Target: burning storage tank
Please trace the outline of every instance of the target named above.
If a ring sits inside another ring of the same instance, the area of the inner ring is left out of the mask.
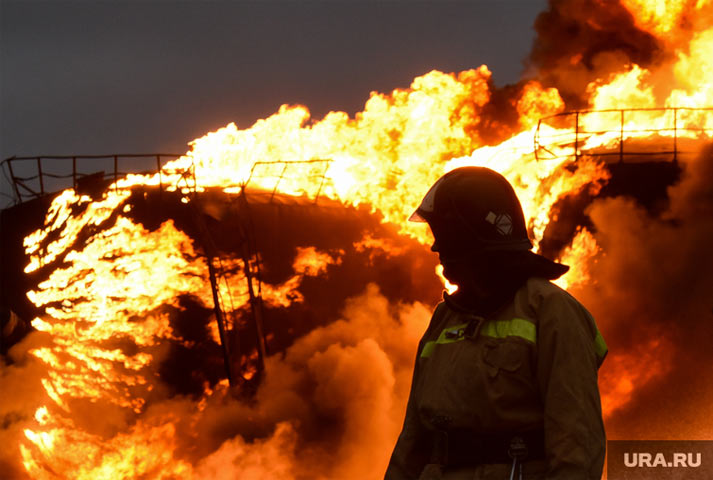
[[[705,2],[667,7],[664,18],[641,2],[624,2],[579,11],[572,2],[554,2],[538,21],[540,34],[531,59],[539,76],[511,88],[495,89],[486,66],[452,75],[434,71],[415,79],[410,88],[372,96],[354,119],[338,111],[314,122],[305,107],[288,107],[244,130],[232,124],[192,142],[190,151],[154,173],[121,177],[99,190],[66,189],[39,207],[45,220],[22,234],[21,261],[29,306],[33,331],[7,351],[2,364],[2,417],[0,466],[10,478],[375,478],[381,477],[402,422],[416,346],[441,291],[427,229],[404,222],[428,186],[444,172],[463,165],[484,165],[504,173],[521,197],[531,236],[540,251],[573,267],[559,283],[574,292],[593,313],[611,350],[599,376],[609,438],[702,438],[710,434],[713,379],[699,368],[710,360],[713,215],[713,154],[709,145],[713,131],[711,66],[713,8]],[[576,42],[552,41],[551,35],[580,31]]]

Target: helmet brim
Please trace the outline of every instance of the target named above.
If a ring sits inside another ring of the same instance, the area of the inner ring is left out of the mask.
[[[412,214],[408,219],[409,222],[426,223],[428,222],[426,218],[425,218],[420,214],[419,210],[415,210]]]

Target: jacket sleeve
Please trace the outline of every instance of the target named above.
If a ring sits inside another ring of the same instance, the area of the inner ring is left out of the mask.
[[[597,378],[598,367],[603,359],[601,348],[597,349],[597,342],[603,344],[594,320],[586,309],[565,291],[554,291],[545,295],[538,310],[537,371],[540,393],[544,408],[545,449],[548,466],[547,480],[600,480],[602,475],[606,443]]]
[[[385,475],[385,480],[417,479],[430,458],[431,451],[430,438],[426,429],[419,418],[414,397],[414,391],[418,375],[418,358],[417,358],[412,381],[403,427],[393,451]],[[419,353],[423,345],[419,345]]]

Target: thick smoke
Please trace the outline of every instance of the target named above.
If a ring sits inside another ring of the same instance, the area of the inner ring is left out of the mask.
[[[617,0],[550,0],[548,10],[540,14],[535,23],[537,34],[530,56],[526,63],[528,74],[536,77],[547,87],[556,87],[570,110],[587,107],[587,86],[594,81],[607,78],[610,74],[625,71],[632,63],[647,68],[663,60],[664,52],[656,37],[638,27],[631,13]]]
[[[536,113],[543,117],[559,112],[563,107],[567,110],[584,109],[589,107],[589,84],[608,80],[611,75],[623,72],[635,65],[645,68],[651,68],[674,58],[657,37],[638,26],[631,12],[618,0],[550,0],[549,8],[538,16],[534,26],[537,33],[530,55],[525,61],[525,69],[522,80],[516,84],[498,87],[489,81],[490,96],[487,103],[481,107],[480,118],[474,129],[485,144],[494,145],[531,126],[522,119],[533,114],[531,104],[524,112],[519,105],[527,95],[527,90],[536,84],[538,88],[556,89],[564,104],[556,102]]]
[[[282,478],[333,478],[348,479],[375,478],[382,474],[399,430],[410,383],[416,344],[429,319],[430,309],[418,303],[398,306],[391,304],[372,283],[363,294],[348,301],[340,319],[299,339],[283,354],[270,357],[266,365],[267,375],[256,396],[254,406],[229,402],[218,405],[208,404],[207,409],[215,421],[206,420],[201,427],[207,430],[199,437],[211,439],[229,438],[213,453],[199,461],[197,469],[202,478],[274,478],[278,472]],[[271,432],[268,438],[245,444],[245,425],[250,419]]]
[[[709,400],[713,394],[713,381],[706,366],[713,361],[710,344],[713,334],[713,229],[713,148],[709,147],[696,157],[685,162],[681,180],[669,188],[669,207],[658,215],[653,215],[630,198],[619,197],[596,200],[587,211],[595,229],[595,237],[603,252],[591,261],[589,267],[594,283],[575,291],[591,309],[600,322],[611,352],[602,369],[603,389],[610,394],[608,401],[613,411],[607,423],[610,435],[615,438],[703,438],[713,429]],[[671,412],[672,418],[661,418],[662,412]]]
[[[265,311],[269,355],[265,363],[265,376],[252,399],[236,400],[220,393],[210,397],[200,420],[183,437],[198,478],[333,478],[348,479],[375,478],[382,475],[402,422],[418,340],[428,321],[432,306],[415,301],[437,302],[440,288],[434,274],[435,258],[414,241],[408,241],[364,211],[272,203],[252,206],[255,241],[261,253],[265,280],[278,283],[293,275],[293,256],[307,245],[313,251],[329,252],[340,258],[318,276],[302,279],[298,289],[303,299],[286,308],[268,307]],[[190,447],[195,439],[202,439],[200,448]],[[223,225],[236,219],[225,215]]]

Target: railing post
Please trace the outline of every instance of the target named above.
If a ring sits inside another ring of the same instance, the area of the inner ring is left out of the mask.
[[[159,176],[159,192],[162,193],[162,171],[160,155],[157,154],[156,156],[157,168],[157,172]]]
[[[326,174],[330,166],[331,162],[331,160],[326,160],[325,158],[325,162],[326,166],[322,174],[319,187],[318,186],[317,195],[316,193],[314,204],[317,204],[319,196],[323,187],[324,183],[326,179]]]
[[[534,149],[535,161],[539,161],[538,153],[539,149],[539,137],[542,120],[541,117],[538,121],[537,128],[535,132],[534,139]]]
[[[575,140],[574,147],[575,161],[577,161],[579,156],[578,147],[579,125],[579,118],[580,112],[576,110],[575,115]]]
[[[193,180],[193,190],[196,195],[197,195],[197,179],[195,163],[192,159],[191,164],[191,172]]]
[[[270,198],[271,203],[273,199],[279,184],[287,170],[289,163],[285,162],[281,173],[273,189],[272,194]]]
[[[17,185],[17,181],[12,168],[12,159],[11,159],[7,161],[7,162],[10,175],[15,192],[17,200],[18,203],[22,203],[22,198],[19,189]]]
[[[673,108],[674,114],[674,139],[673,158],[673,163],[677,165],[677,108]]]
[[[42,157],[37,157],[38,172],[38,176],[40,184],[40,194],[44,196],[44,187],[43,176],[42,167],[41,163]]]
[[[620,143],[619,147],[620,153],[620,163],[623,163],[624,140],[624,109],[621,110],[620,120],[621,124],[620,129]]]

